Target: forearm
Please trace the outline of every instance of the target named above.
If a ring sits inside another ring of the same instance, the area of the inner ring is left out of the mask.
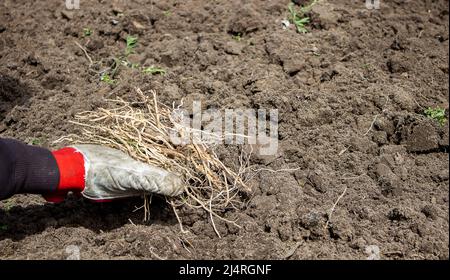
[[[94,145],[79,145],[67,147],[52,152],[45,149],[27,145],[14,140],[6,139],[0,139],[0,200],[7,198],[15,194],[26,193],[42,194],[47,201],[56,203],[63,201],[69,192],[80,193],[86,198],[96,201],[107,201],[115,199],[141,195],[147,193],[154,193],[171,196],[180,195],[184,189],[184,182],[179,176],[161,168],[136,161],[123,152],[106,147]]]
[[[55,192],[58,186],[60,176],[56,160],[50,151],[42,148],[27,145],[11,139],[0,139],[0,200],[7,198],[15,194],[28,193],[42,194]]]

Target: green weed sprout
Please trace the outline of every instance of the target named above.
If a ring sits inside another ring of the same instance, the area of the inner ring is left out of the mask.
[[[84,28],[83,31],[84,36],[87,37],[91,36],[93,32],[92,31],[90,28]]]
[[[40,145],[41,144],[41,140],[37,138],[33,139],[32,138],[31,144],[35,146]]]
[[[154,75],[154,74],[158,74],[162,75],[166,74],[166,71],[164,69],[151,66],[152,67],[148,67],[144,69],[143,68],[143,73]]]
[[[134,50],[138,42],[138,38],[136,37],[131,36],[127,36],[126,41],[125,57],[126,56],[127,56],[135,52],[134,51]]]
[[[152,67],[140,67],[139,63],[131,63],[128,59],[129,55],[133,54],[138,42],[138,38],[130,35],[126,39],[126,47],[123,55],[115,58],[113,62],[111,67],[105,72],[101,75],[100,80],[108,84],[112,85],[116,84],[117,81],[114,79],[119,71],[120,66],[130,67],[132,69],[142,69],[141,71],[146,74],[155,75],[163,75],[167,73],[164,69],[151,66]]]
[[[309,5],[301,7],[299,12],[294,8],[294,3],[291,2],[288,6],[289,14],[290,14],[289,19],[290,22],[296,26],[297,32],[302,33],[306,33],[309,31],[306,27],[306,25],[310,23],[310,17],[307,16],[307,12],[308,14],[314,5],[319,1],[317,0],[313,0]]]
[[[16,205],[15,204],[14,200],[9,199],[3,202],[3,207],[4,211],[8,212],[12,208]]]
[[[439,108],[434,108],[428,107],[428,108],[424,110],[424,114],[428,117],[435,120],[442,126],[447,122],[447,120],[445,114],[445,109]]]
[[[103,73],[101,76],[100,80],[103,82],[104,82],[111,85],[114,84],[115,84],[116,81],[110,77],[111,76],[107,73]]]
[[[239,42],[242,40],[242,35],[243,34],[239,33],[235,35],[232,35],[232,39],[233,39]]]

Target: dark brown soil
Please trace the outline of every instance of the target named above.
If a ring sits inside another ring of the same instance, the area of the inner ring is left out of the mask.
[[[293,29],[284,30],[281,21],[287,17],[288,0],[210,1],[203,0],[105,1],[81,1],[80,10],[66,10],[63,0],[34,1],[18,0],[1,0],[0,5],[0,136],[17,138],[28,143],[55,149],[61,146],[52,143],[62,136],[77,132],[78,128],[68,122],[78,112],[104,105],[103,98],[131,96],[137,86],[144,90],[155,89],[164,104],[199,99],[208,107],[231,108],[278,108],[280,113],[280,148],[277,156],[253,158],[252,163],[270,169],[300,168],[294,172],[261,172],[256,178],[255,189],[244,209],[223,214],[229,219],[239,218],[241,229],[218,223],[221,239],[216,236],[207,215],[186,211],[181,215],[189,234],[181,234],[174,216],[163,200],[153,201],[151,224],[142,223],[142,211],[132,211],[142,204],[140,199],[96,205],[73,197],[61,205],[46,204],[40,196],[20,195],[0,203],[0,259],[65,259],[72,254],[70,245],[79,246],[81,259],[199,258],[204,259],[365,259],[376,255],[373,245],[378,246],[380,259],[449,259],[449,191],[448,122],[443,126],[423,115],[423,111],[427,106],[448,108],[449,1],[381,1],[381,10],[367,10],[363,0],[322,0],[313,8],[311,32],[301,35]],[[129,60],[147,66],[154,65],[166,69],[167,75],[146,75],[135,69],[123,68],[117,77],[118,85],[110,86],[99,80],[100,73],[125,47],[124,39],[128,34],[137,35],[140,43]],[[225,160],[233,163],[238,157],[238,148],[221,148]],[[75,41],[84,46],[95,63],[90,68],[88,60]],[[92,28],[92,36],[84,36],[83,28]],[[342,194],[331,217],[327,214]]]

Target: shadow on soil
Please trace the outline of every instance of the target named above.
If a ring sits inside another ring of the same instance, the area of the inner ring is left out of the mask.
[[[98,233],[101,231],[106,232],[119,228],[132,221],[135,225],[144,224],[153,224],[172,225],[176,222],[171,211],[167,206],[164,200],[160,198],[153,198],[151,209],[151,219],[148,223],[143,221],[144,213],[142,208],[135,211],[138,208],[143,205],[143,199],[136,198],[105,203],[97,203],[73,197],[59,204],[53,204],[33,205],[24,207],[15,205],[9,208],[0,209],[0,240],[9,239],[16,241],[24,239],[28,236],[37,234],[44,231],[48,228],[72,227],[73,228],[82,227],[93,230]]]

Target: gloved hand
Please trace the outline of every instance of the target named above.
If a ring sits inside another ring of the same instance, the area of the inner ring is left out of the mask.
[[[60,174],[59,185],[56,192],[52,194],[43,196],[48,202],[60,202],[65,199],[67,193],[71,191],[82,195],[87,198],[96,201],[106,201],[121,198],[137,196],[147,193],[153,193],[170,196],[175,196],[181,194],[184,188],[184,183],[181,178],[174,174],[163,169],[156,167],[137,161],[120,151],[111,148],[94,145],[78,145],[65,148],[52,152],[57,162]]]

